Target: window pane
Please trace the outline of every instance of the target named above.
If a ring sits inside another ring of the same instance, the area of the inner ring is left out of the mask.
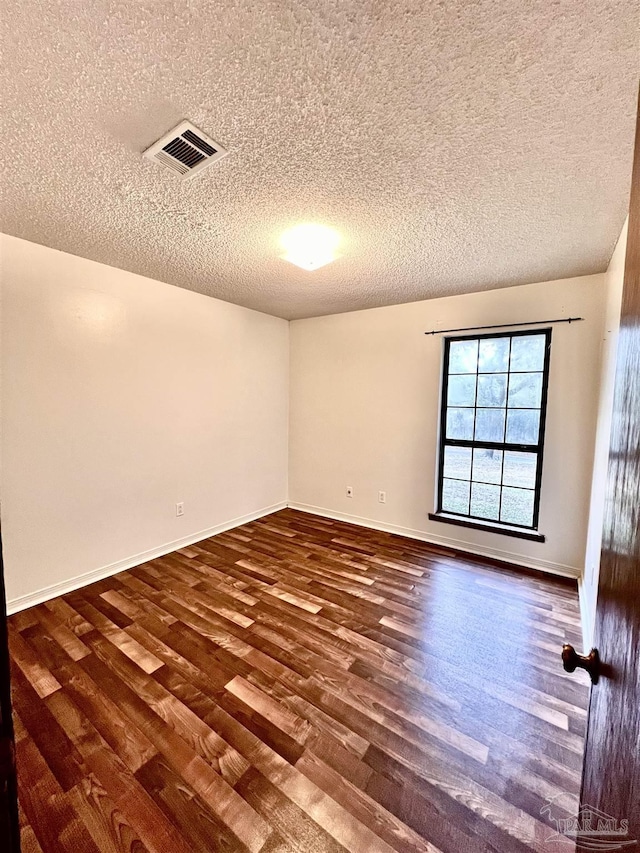
[[[458,439],[473,439],[474,409],[456,408],[447,408],[446,433],[447,438]]]
[[[536,335],[518,336],[513,337],[511,348],[510,371],[542,371],[544,368],[544,360],[546,344],[546,335],[537,334]]]
[[[450,376],[448,382],[448,396],[447,401],[449,406],[468,406],[472,407],[475,405],[476,383],[476,374],[470,375],[460,375]]]
[[[500,520],[508,523],[532,527],[533,521],[534,490],[532,490],[503,487],[502,492],[502,504],[500,516]]]
[[[475,439],[481,441],[489,441],[502,442],[504,438],[505,409],[482,409],[478,408],[476,412]]]
[[[493,483],[500,484],[502,479],[502,451],[476,448],[473,453],[473,480],[488,483]]]
[[[465,341],[452,341],[450,345],[449,354],[449,373],[475,373],[477,368],[478,340],[469,340]]]
[[[468,480],[471,478],[471,468],[472,452],[471,448],[459,447],[445,447],[444,458],[444,467],[443,476],[447,478],[454,478]]]
[[[476,483],[472,483],[471,494],[471,503],[470,514],[478,517],[496,520],[499,520],[500,494],[500,486],[482,484]]]
[[[503,485],[514,486],[533,489],[535,487],[537,463],[537,454],[520,452],[506,451],[504,461]]]
[[[458,480],[452,480],[443,478],[442,507],[443,511],[461,514],[468,515],[469,505],[469,501],[470,483]]]
[[[480,340],[478,367],[479,372],[484,372],[489,373],[507,371],[509,360],[509,337],[503,338],[495,338]]]
[[[506,403],[507,387],[507,374],[492,374],[478,376],[478,392],[477,405],[485,407],[504,407]]]
[[[541,406],[542,384],[543,373],[516,373],[510,375],[509,382],[509,387],[508,406],[514,408],[536,408]]]
[[[548,376],[544,368],[548,357],[548,330],[535,329],[521,333],[504,332],[494,337],[478,335],[473,338],[449,338],[446,342],[448,375],[444,375],[442,405],[444,409],[445,424],[441,448],[442,467],[439,474],[440,510],[454,514],[528,528],[533,528],[534,506],[539,499],[540,449],[538,445],[544,425],[542,399]],[[509,444],[519,449],[506,450]]]
[[[508,410],[507,423],[506,440],[508,443],[531,444],[536,444],[538,440],[540,411],[536,409],[532,410],[528,409],[517,410]]]

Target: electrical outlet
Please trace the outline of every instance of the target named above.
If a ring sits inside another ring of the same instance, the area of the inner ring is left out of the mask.
[[[350,498],[354,497],[353,496],[353,487],[351,486],[347,486],[346,489],[346,496]]]
[[[179,502],[177,503],[176,504],[176,516],[179,517],[184,515],[184,504],[183,502]]]
[[[381,503],[386,503],[386,491],[379,491],[378,494],[378,501]]]

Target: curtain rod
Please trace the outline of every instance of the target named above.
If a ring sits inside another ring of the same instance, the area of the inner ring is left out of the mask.
[[[581,317],[570,317],[551,320],[492,325],[484,326],[468,327],[453,329],[448,329],[444,330],[438,329],[423,333],[427,335],[444,334],[453,332],[476,331],[489,329],[508,328],[526,326],[531,326],[544,325],[552,323],[570,323],[585,320]]]

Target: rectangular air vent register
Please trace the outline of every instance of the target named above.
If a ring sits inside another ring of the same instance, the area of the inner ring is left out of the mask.
[[[169,169],[183,178],[188,178],[225,156],[228,152],[221,146],[188,121],[183,121],[151,146],[144,152],[143,156]]]

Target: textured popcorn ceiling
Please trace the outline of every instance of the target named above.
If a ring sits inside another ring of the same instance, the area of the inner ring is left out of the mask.
[[[607,0],[262,0],[4,0],[2,14],[5,48],[2,70],[3,231],[24,238],[289,319],[604,271],[627,212],[638,66],[638,2]],[[185,117],[229,149],[229,156],[187,183],[140,157],[145,148]],[[301,221],[318,221],[338,228],[344,236],[343,258],[310,274],[279,259],[280,232]]]

